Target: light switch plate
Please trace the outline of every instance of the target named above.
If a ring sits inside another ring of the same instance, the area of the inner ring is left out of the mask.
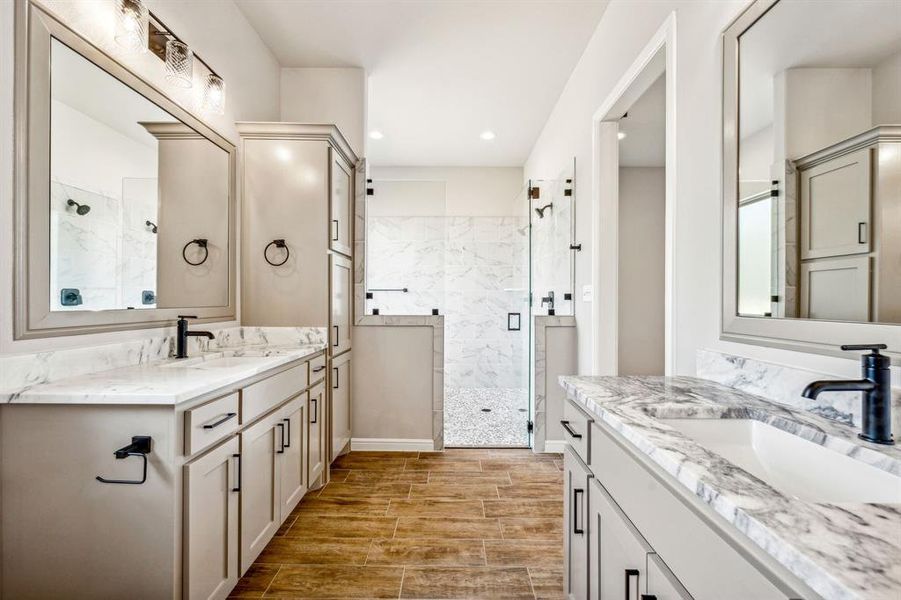
[[[593,298],[593,289],[592,285],[582,285],[582,302],[592,302]]]

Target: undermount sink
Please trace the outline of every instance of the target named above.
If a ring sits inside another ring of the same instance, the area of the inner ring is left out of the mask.
[[[752,419],[660,419],[666,424],[783,493],[807,501],[837,503],[901,503],[901,478],[882,470],[768,424]]]
[[[272,361],[276,357],[268,356],[226,356],[217,358],[207,359],[200,357],[189,359],[182,359],[178,361],[167,364],[164,368],[176,368],[174,367],[197,369],[213,369],[255,366],[264,364]]]

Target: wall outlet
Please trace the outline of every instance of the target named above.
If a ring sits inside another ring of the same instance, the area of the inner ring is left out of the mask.
[[[593,289],[592,285],[582,285],[582,302],[593,302]]]

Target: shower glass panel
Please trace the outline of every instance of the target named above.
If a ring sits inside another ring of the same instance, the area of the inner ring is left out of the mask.
[[[574,237],[574,189],[572,172],[568,172],[555,179],[530,181],[529,195],[532,247],[531,252],[533,305],[533,315],[574,315],[574,251],[571,247]]]

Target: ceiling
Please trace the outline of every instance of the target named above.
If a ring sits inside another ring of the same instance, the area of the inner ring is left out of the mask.
[[[623,167],[665,167],[665,141],[666,137],[665,124],[666,74],[659,77],[629,108],[626,117],[619,120],[619,132],[627,135],[619,143],[619,164]]]
[[[236,0],[237,4],[284,67],[364,67],[368,76],[368,126],[385,134],[382,140],[368,140],[367,156],[371,164],[382,166],[522,166],[607,5],[606,0],[461,1],[457,0],[406,1],[360,0]],[[497,137],[489,143],[480,139],[481,131],[493,130]]]
[[[741,85],[741,130],[744,138],[773,123],[773,77],[784,69],[808,67],[873,67],[901,50],[901,3],[897,0],[870,0],[862,2],[828,0],[824,2],[779,2],[740,37]]]

